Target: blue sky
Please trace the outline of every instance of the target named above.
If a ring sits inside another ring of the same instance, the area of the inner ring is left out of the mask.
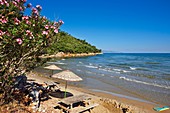
[[[61,30],[65,31],[77,38],[85,40],[100,49],[105,50],[110,50],[120,52],[170,52],[170,0],[27,0],[34,5],[41,5],[43,9],[41,14],[45,16],[51,20],[57,20],[61,19],[64,21],[64,25],[61,28]]]

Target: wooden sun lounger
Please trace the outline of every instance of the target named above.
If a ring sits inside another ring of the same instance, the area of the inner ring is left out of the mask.
[[[43,82],[48,86],[49,90],[54,90],[55,89],[59,90],[60,88],[57,83],[53,82]]]

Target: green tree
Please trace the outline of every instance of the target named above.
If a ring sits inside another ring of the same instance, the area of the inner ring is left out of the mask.
[[[55,37],[51,46],[47,48],[47,53],[50,54],[54,54],[58,52],[71,53],[98,53],[102,51],[98,49],[94,46],[93,46],[85,41],[86,40],[81,40],[74,37],[67,33],[62,31],[63,32],[59,32]]]

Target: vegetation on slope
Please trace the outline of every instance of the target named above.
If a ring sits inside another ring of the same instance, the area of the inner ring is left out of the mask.
[[[58,33],[54,38],[50,46],[51,47],[48,47],[46,52],[49,54],[54,54],[58,52],[71,53],[100,53],[101,51],[101,50],[96,48],[96,47],[91,45],[87,42],[85,40],[81,40],[76,38],[65,32],[62,31]]]

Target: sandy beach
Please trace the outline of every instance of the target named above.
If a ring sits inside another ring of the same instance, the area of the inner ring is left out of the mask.
[[[96,92],[90,91],[87,89],[85,89],[74,86],[69,85],[67,89],[67,92],[71,93],[73,96],[82,94],[86,94],[91,96],[92,97],[91,101],[92,101],[99,104],[96,108],[95,106],[91,111],[90,109],[90,113],[158,113],[152,109],[155,107],[155,104],[148,103],[146,102],[142,102],[125,98],[121,97],[114,96],[110,94]],[[50,94],[50,99],[43,101],[42,100],[40,106],[39,111],[41,112],[52,113],[50,112],[57,113],[61,113],[61,110],[59,109],[55,109],[55,106],[58,104],[56,103],[62,99],[63,98],[56,97],[57,94],[53,93]],[[44,76],[40,74],[35,72],[32,72],[27,74],[28,81],[31,80],[32,80],[35,82],[42,84],[45,82],[57,82],[61,83],[59,85],[61,91],[64,91],[65,89],[65,82],[60,80]],[[169,113],[170,111],[170,110],[166,110],[161,113]],[[88,113],[88,111],[86,112]]]

